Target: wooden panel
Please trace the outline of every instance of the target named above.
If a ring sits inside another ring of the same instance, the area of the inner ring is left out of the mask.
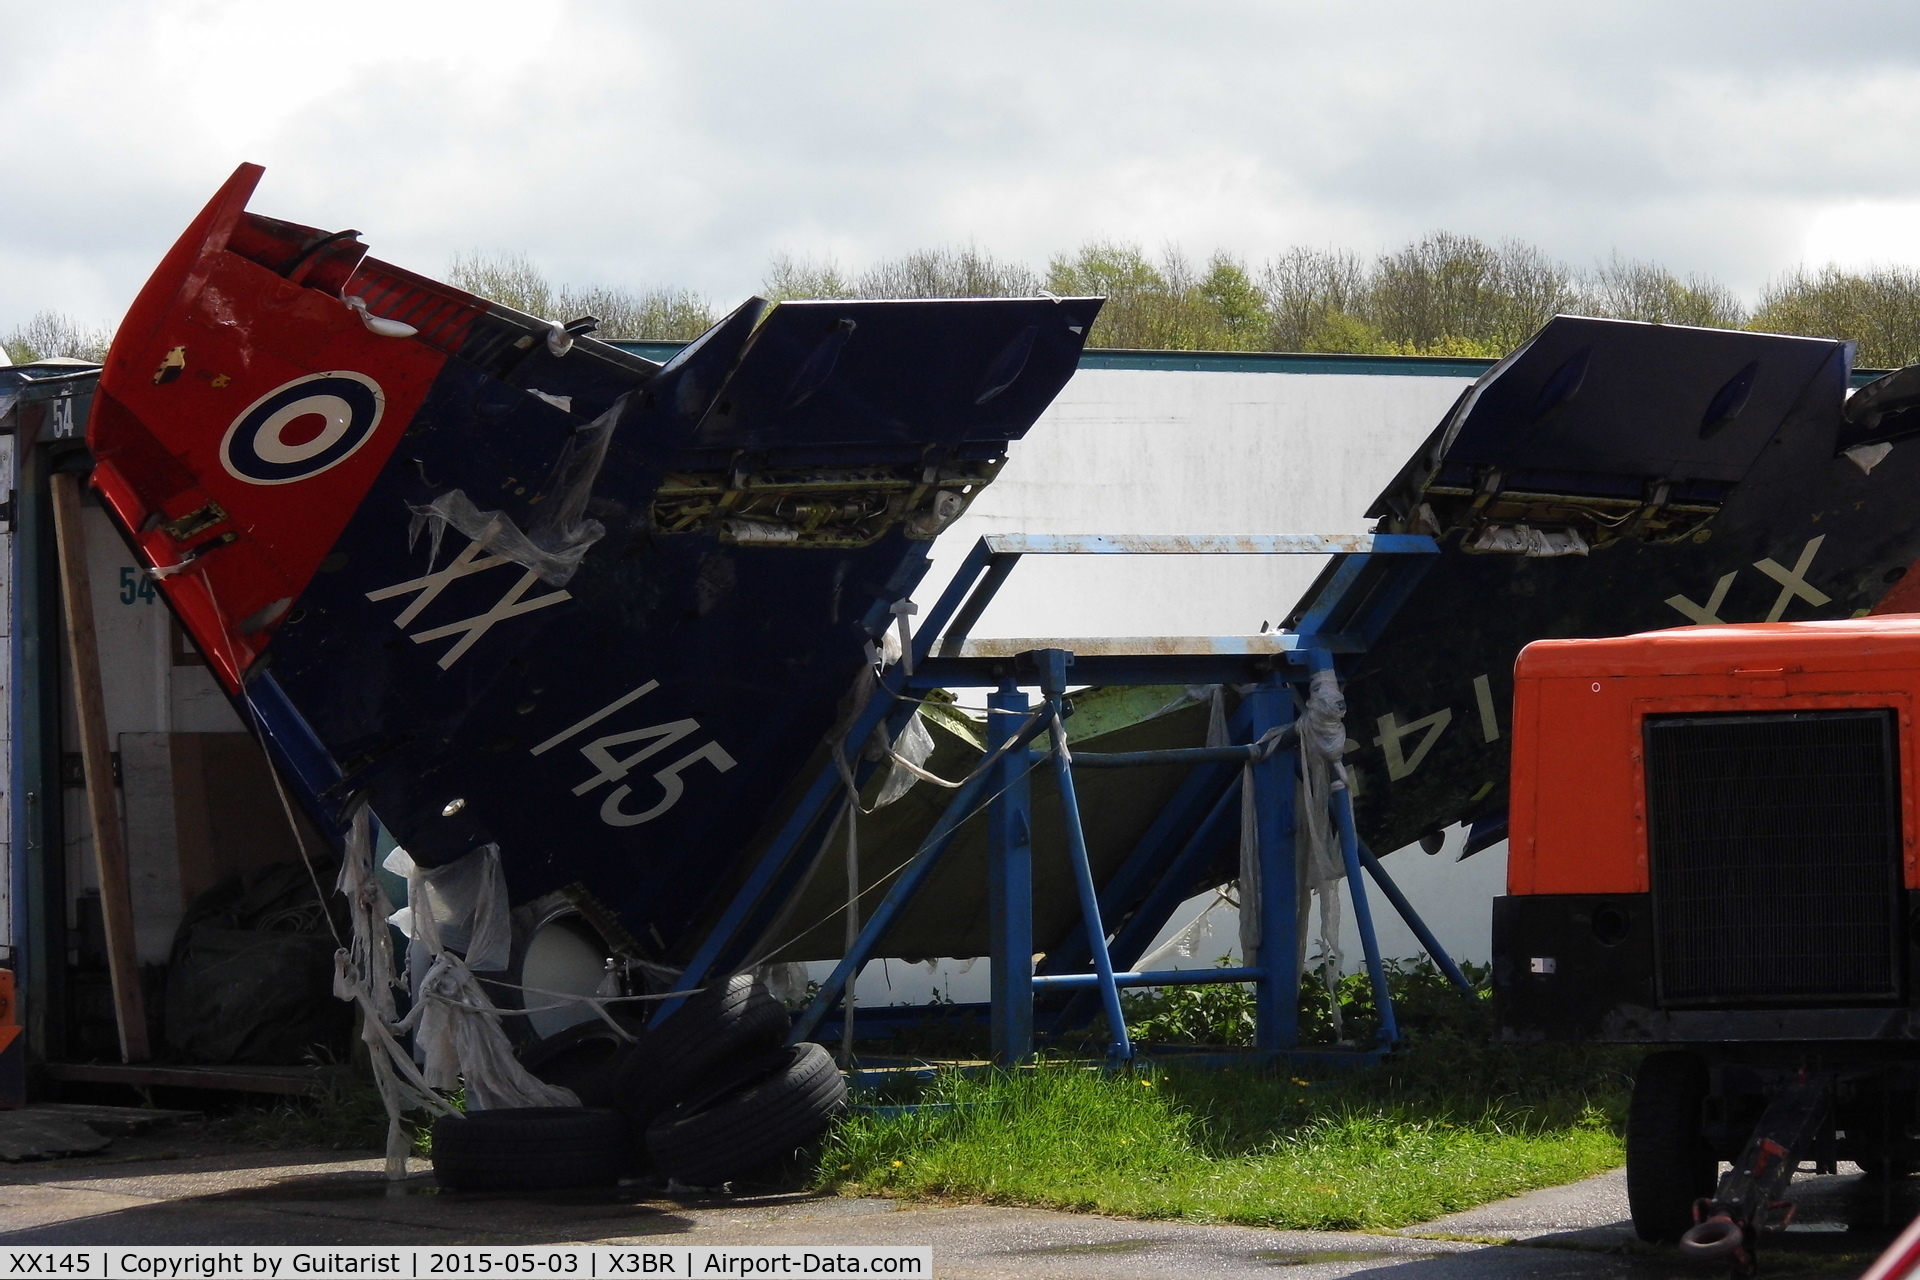
[[[129,1062],[146,1061],[150,1053],[135,944],[123,835],[106,725],[88,559],[81,520],[80,477],[62,472],[50,478],[71,673],[88,802],[122,1057]]]
[[[45,1076],[55,1080],[153,1087],[168,1087],[296,1095],[314,1094],[321,1090],[321,1068],[256,1066],[245,1067],[157,1066],[148,1064],[50,1063],[44,1066]]]
[[[263,751],[251,735],[243,733],[173,733],[174,811],[182,887],[187,902],[232,875],[273,863],[299,859],[302,853],[289,826]],[[309,849],[317,856],[331,847],[300,813]]]
[[[136,948],[140,963],[165,963],[170,957],[173,937],[188,901],[182,882],[174,799],[175,781],[169,733],[123,733],[118,736],[127,831],[126,844]]]

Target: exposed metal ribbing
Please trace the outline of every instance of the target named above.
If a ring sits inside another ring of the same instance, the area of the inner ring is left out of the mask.
[[[1898,775],[1893,715],[1885,709],[1648,718],[1645,731],[1649,842],[1661,999],[1668,1005],[1739,1003],[1796,1004],[1830,999],[1885,1000],[1901,995]]]

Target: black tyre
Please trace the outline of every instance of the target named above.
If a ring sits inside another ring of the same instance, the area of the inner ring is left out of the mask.
[[[638,1132],[644,1132],[653,1119],[686,1096],[687,1089],[712,1079],[714,1072],[782,1045],[791,1029],[791,1020],[783,1006],[751,975],[743,974],[712,984],[692,997],[664,1023],[648,1032],[634,1051],[625,1056],[615,1079],[611,1103],[626,1113]]]
[[[469,1112],[463,1117],[441,1117],[434,1122],[432,1163],[441,1186],[464,1191],[533,1191],[613,1185],[629,1160],[632,1135],[623,1115],[613,1110],[578,1108],[527,1108]]]
[[[1634,1228],[1641,1239],[1652,1242],[1674,1242],[1693,1224],[1692,1207],[1698,1199],[1712,1195],[1717,1182],[1718,1161],[1702,1135],[1703,1107],[1710,1086],[1706,1064],[1698,1055],[1680,1050],[1649,1054],[1636,1073],[1627,1126],[1627,1181],[1629,1205]]]
[[[636,1051],[645,1028],[620,1015],[615,1015],[632,1038],[624,1037],[600,1018],[567,1028],[553,1036],[527,1044],[520,1051],[521,1064],[537,1079],[572,1090],[585,1108],[613,1108],[618,1093],[615,1080],[628,1055]]]
[[[829,1053],[817,1044],[804,1043],[774,1051],[730,1076],[730,1080],[659,1115],[646,1133],[646,1146],[656,1169],[687,1184],[710,1187],[738,1179],[785,1158],[820,1134],[846,1103],[846,1083]]]

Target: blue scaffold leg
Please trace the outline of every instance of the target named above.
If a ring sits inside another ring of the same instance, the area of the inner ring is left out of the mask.
[[[1076,794],[1064,722],[1065,670],[1072,656],[1060,650],[1038,651],[1042,673],[1042,689],[1050,715],[1050,742],[1069,856],[1081,908],[1083,925],[1112,1039],[1107,1052],[1110,1060],[1117,1063],[1129,1061],[1133,1054],[1113,970]]]
[[[1359,859],[1381,890],[1419,940],[1441,972],[1462,995],[1470,999],[1476,998],[1478,993],[1380,862],[1364,842],[1358,842]]]
[[[843,957],[796,1022],[789,1043],[809,1040],[827,1013],[837,1004],[854,975],[861,969],[896,918],[923,885],[962,824],[975,813],[990,781],[997,776],[1002,762],[1022,756],[1024,747],[1045,729],[1048,718],[1036,712],[982,762],[981,766],[954,792],[948,806],[866,923],[849,954]]]
[[[1031,857],[1031,799],[1025,762],[1011,752],[999,767],[993,786],[999,793],[988,807],[991,1012],[990,1019],[992,1058],[997,1065],[1010,1066],[1030,1059],[1033,1049],[1033,903]],[[987,742],[990,751],[1014,736],[1030,714],[1028,695],[1008,680],[988,698]]]
[[[1400,1039],[1363,878],[1350,790],[1345,783],[1336,779],[1333,784],[1331,803],[1341,842],[1348,884],[1377,1008],[1380,1012],[1379,1047],[1384,1050],[1392,1048]]]
[[[1261,935],[1256,955],[1245,959],[1264,974],[1256,987],[1255,1048],[1269,1053],[1294,1048],[1298,1042],[1298,1011],[1296,892],[1294,829],[1296,750],[1284,749],[1248,766],[1252,776],[1260,887],[1257,907]],[[1295,720],[1292,691],[1278,677],[1271,677],[1247,696],[1250,738],[1255,741],[1270,730]]]

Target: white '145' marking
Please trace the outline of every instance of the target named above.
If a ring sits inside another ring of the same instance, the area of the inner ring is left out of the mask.
[[[635,813],[622,807],[633,789],[622,782],[638,765],[701,730],[696,719],[683,719],[601,736],[579,748],[579,753],[597,771],[572,789],[580,797],[608,782],[622,783],[606,794],[600,808],[601,821],[616,827],[641,825],[666,813],[685,793],[684,771],[702,760],[723,774],[737,763],[717,742],[708,742],[651,774],[661,789],[661,799],[649,808]],[[658,687],[658,681],[649,681],[531,749],[530,754],[538,756],[603,721]],[[612,749],[647,742],[639,751],[617,757]]]

